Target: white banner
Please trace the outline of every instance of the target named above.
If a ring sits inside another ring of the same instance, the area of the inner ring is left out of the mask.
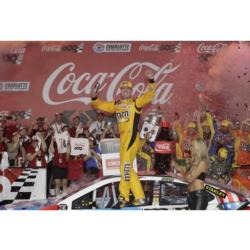
[[[120,175],[120,155],[119,151],[120,147],[120,139],[118,138],[113,138],[111,139],[105,139],[101,140],[100,144],[101,146],[101,152],[102,162],[103,176],[112,175]],[[136,157],[133,163],[133,167],[136,173],[137,171],[137,162]]]
[[[58,133],[55,134],[55,138],[57,145],[58,153],[63,154],[61,153],[66,153],[67,151],[67,145],[69,141],[69,137],[68,133],[64,133],[66,132],[60,134]]]
[[[82,138],[70,138],[71,153],[69,153],[73,156],[82,155],[88,155],[89,153],[89,143],[88,139]]]

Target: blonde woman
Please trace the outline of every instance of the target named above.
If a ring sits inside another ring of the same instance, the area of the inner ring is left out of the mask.
[[[206,177],[208,170],[208,150],[205,142],[201,139],[197,139],[192,141],[191,146],[191,158],[190,165],[186,169],[178,164],[174,161],[172,161],[173,166],[180,172],[184,179],[188,184],[188,200],[189,209],[194,210],[206,210],[208,203],[207,193],[204,189],[204,181]]]

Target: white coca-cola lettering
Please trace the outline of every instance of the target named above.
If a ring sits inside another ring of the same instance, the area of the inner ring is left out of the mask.
[[[213,54],[217,53],[221,50],[227,46],[227,44],[223,43],[218,43],[211,45],[207,45],[203,42],[204,43],[200,43],[197,48],[197,52],[200,53],[204,53]]]
[[[100,92],[107,88],[106,97],[107,101],[112,101],[117,98],[120,93],[119,86],[120,81],[125,77],[134,83],[133,90],[133,95],[136,96],[143,94],[147,91],[147,84],[141,82],[135,83],[137,78],[144,74],[144,70],[151,69],[155,74],[155,80],[158,86],[153,104],[165,104],[173,97],[171,92],[174,84],[166,81],[165,78],[179,68],[181,64],[175,66],[171,63],[167,63],[161,67],[149,62],[134,62],[124,67],[121,71],[116,74],[113,72],[108,73],[106,72],[99,72],[94,75],[88,72],[85,72],[78,77],[74,74],[75,66],[74,62],[68,62],[58,67],[48,78],[43,88],[43,98],[46,103],[50,105],[58,105],[71,102],[80,102],[85,104],[89,104],[91,100],[90,93],[92,88],[99,82],[101,85]],[[71,91],[71,92],[74,97],[66,100],[56,100],[51,98],[50,93],[55,90],[58,98],[63,95]]]
[[[163,154],[167,154],[172,153],[171,142],[159,141],[157,141],[155,147],[155,152],[158,153]]]
[[[142,44],[141,46],[140,44],[139,51],[148,51],[146,52],[151,51],[159,51],[159,44],[155,44],[147,45]]]

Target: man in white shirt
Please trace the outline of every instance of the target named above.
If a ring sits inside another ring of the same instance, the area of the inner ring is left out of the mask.
[[[105,113],[97,111],[99,112],[96,112],[97,116],[97,120],[92,122],[90,125],[89,130],[89,131],[99,142],[100,137],[103,132],[105,128],[106,122],[104,119],[104,114]]]
[[[55,134],[59,134],[62,133],[62,129],[66,124],[62,122],[63,114],[58,112],[55,115],[55,121],[56,122],[52,123],[51,127],[53,128]]]

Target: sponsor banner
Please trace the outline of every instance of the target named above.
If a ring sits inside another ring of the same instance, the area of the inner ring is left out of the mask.
[[[209,185],[205,185],[205,190],[222,198],[225,198],[227,195],[228,194],[224,192]]]
[[[163,52],[165,51],[175,53],[180,53],[181,51],[182,43],[180,42],[174,43],[167,43],[159,44],[155,43],[149,44],[141,44],[139,47],[139,51],[142,52]]]
[[[106,159],[106,165],[107,169],[111,170],[119,168],[120,164],[120,161],[118,157],[118,159],[116,158],[114,159]]]
[[[148,109],[159,108],[171,122],[174,112],[178,112],[183,122],[187,114],[192,120],[195,111],[201,102],[211,110],[232,116],[237,114],[239,119],[246,119],[246,112],[245,108],[249,100],[248,66],[244,63],[250,60],[250,46],[242,44],[241,48],[245,53],[239,53],[238,42],[186,42],[170,41],[110,42],[84,42],[84,57],[76,53],[66,53],[66,47],[63,53],[62,46],[77,45],[81,42],[66,42],[25,42],[25,63],[16,68],[0,59],[0,73],[2,82],[17,82],[19,78],[33,84],[29,86],[30,91],[24,91],[22,85],[12,86],[10,92],[0,91],[0,102],[1,110],[27,110],[32,108],[32,119],[42,116],[52,121],[56,112],[64,112],[68,119],[75,110],[80,110],[88,115],[93,109],[91,105],[91,88],[100,83],[100,92],[99,97],[108,101],[118,100],[120,96],[119,83],[124,80],[130,80],[133,84],[132,98],[135,98],[145,93],[148,87],[145,71],[152,70],[157,84],[156,95],[151,104],[143,108],[142,117],[147,114]],[[16,44],[0,42],[0,54],[6,53],[6,48],[12,47],[17,48]],[[146,53],[146,50],[156,50],[160,53]],[[62,53],[50,53],[50,51],[59,51],[60,49]],[[212,65],[208,58],[214,58]],[[182,53],[178,53],[180,47]],[[227,70],[220,68],[225,66]],[[222,54],[224,58],[219,58]]]
[[[41,51],[42,52],[65,52],[82,53],[84,50],[84,44],[83,42],[79,44],[73,44],[63,45],[56,45],[46,46],[42,46]]]
[[[8,82],[0,81],[0,92],[25,92],[30,90],[30,82],[22,81],[12,82]]]
[[[228,44],[224,43],[218,43],[212,44],[208,42],[201,42],[197,47],[197,52],[200,54],[215,54],[221,52],[224,48],[228,46]]]
[[[122,52],[122,53],[126,52],[130,52],[131,50],[131,43],[105,43],[97,42],[99,43],[95,43],[93,47],[94,52],[99,53],[107,53]]]
[[[70,138],[71,153],[69,153],[73,156],[82,155],[88,155],[89,153],[89,143],[88,139],[80,138]]]
[[[4,62],[15,64],[20,64],[18,65],[22,64],[25,52],[26,52],[26,48],[13,48],[6,51],[2,54],[2,58]]]
[[[29,109],[25,111],[14,111],[4,110],[0,111],[0,121],[3,118],[9,120],[15,120],[18,116],[22,119],[30,119],[32,114],[32,110],[30,109]]]
[[[113,138],[109,139],[105,139],[101,140],[100,144],[101,150],[102,165],[103,171],[103,175],[120,175],[120,152],[119,154],[120,146],[120,139],[116,138]],[[133,163],[133,167],[136,172],[137,172],[137,160],[135,159]]]
[[[102,164],[103,176],[112,175],[120,175],[120,154],[118,153],[111,153],[107,154],[103,154],[101,155],[102,159]],[[133,168],[137,173],[137,160],[135,159],[133,163]]]

